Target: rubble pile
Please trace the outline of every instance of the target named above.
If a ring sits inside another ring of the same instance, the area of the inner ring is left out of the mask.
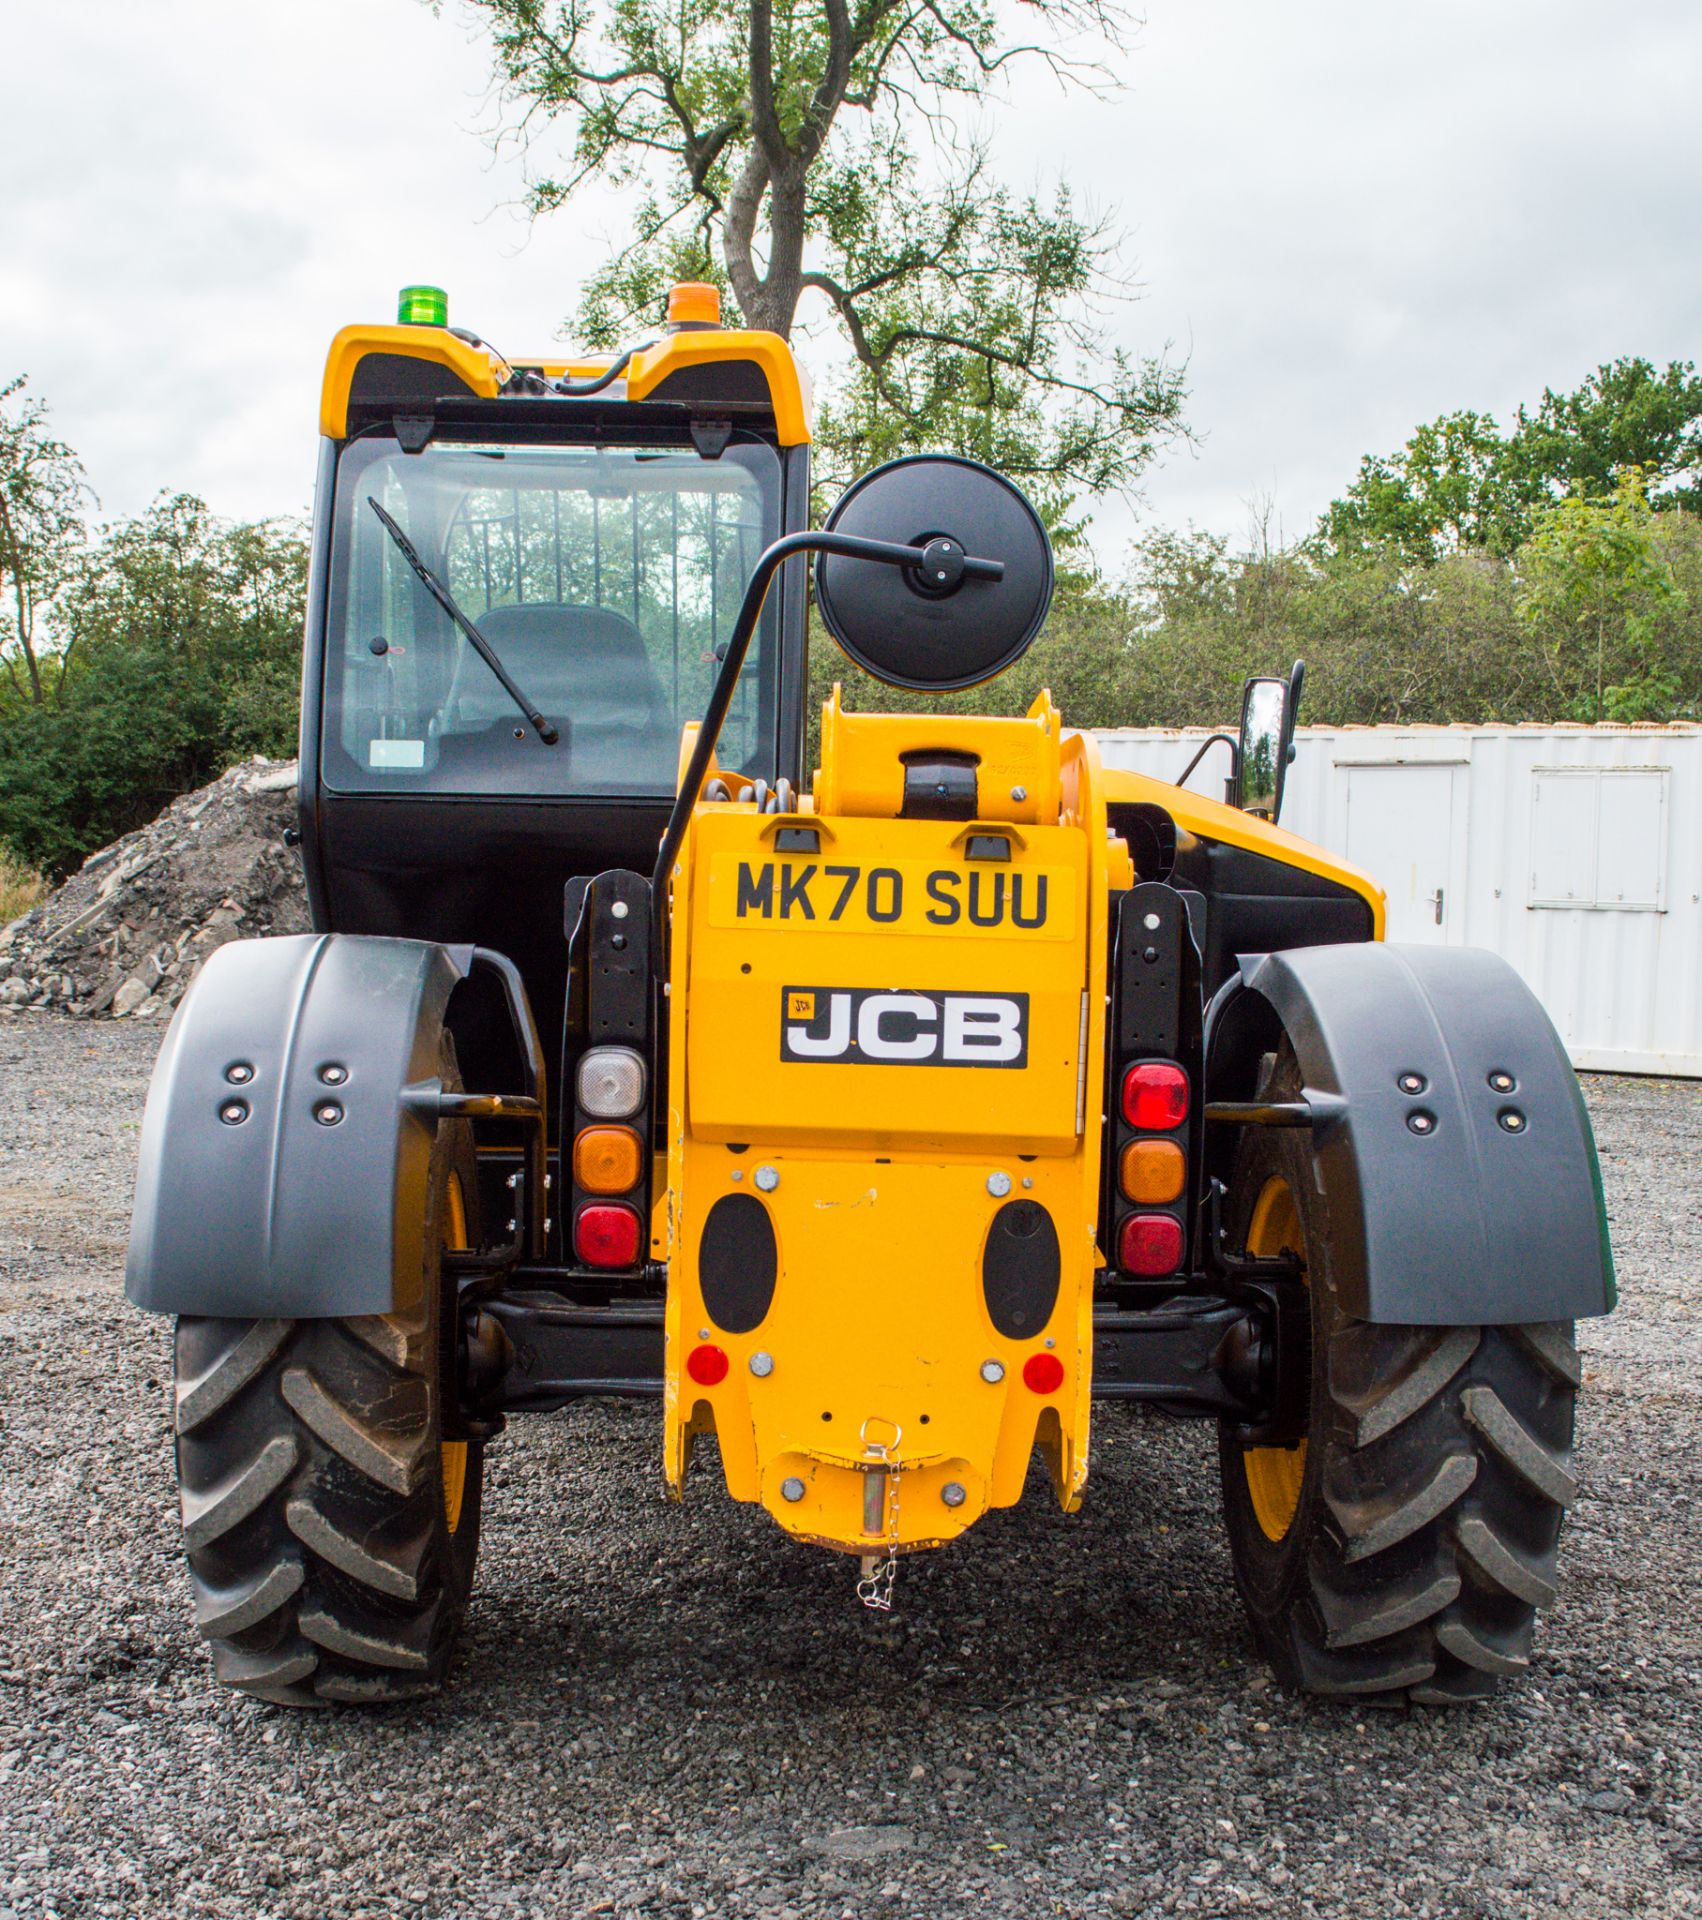
[[[0,930],[0,1014],[28,1008],[62,1009],[79,1016],[161,1018],[175,1006],[202,962],[215,948],[236,937],[308,931],[308,913],[300,859],[282,838],[295,816],[296,763],[256,757],[170,805],[155,821],[90,856],[79,871],[36,907]]]

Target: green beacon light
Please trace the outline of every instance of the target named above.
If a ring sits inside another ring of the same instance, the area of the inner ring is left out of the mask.
[[[414,285],[401,288],[398,298],[398,324],[447,327],[447,295],[443,289],[427,285]]]

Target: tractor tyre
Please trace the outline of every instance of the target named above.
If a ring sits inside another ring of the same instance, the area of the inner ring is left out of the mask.
[[[1310,1393],[1304,1444],[1294,1449],[1253,1445],[1229,1422],[1220,1427],[1220,1465],[1235,1580],[1258,1639],[1284,1682],[1315,1693],[1443,1705],[1484,1697],[1529,1663],[1535,1613],[1555,1598],[1556,1550],[1564,1512],[1576,1496],[1571,1459],[1579,1363],[1570,1323],[1487,1326],[1374,1325],[1352,1318],[1341,1305],[1331,1271],[1331,1225],[1307,1131],[1249,1127],[1243,1137],[1232,1186],[1231,1217],[1253,1254],[1296,1253],[1304,1263],[1311,1308]],[[1287,1044],[1267,1061],[1260,1098],[1293,1100],[1302,1084]]]
[[[477,1179],[470,1125],[458,1121],[439,1124],[430,1166],[425,1268],[417,1300],[389,1314],[336,1320],[179,1318],[176,1333],[176,1451],[183,1528],[200,1631],[211,1643],[216,1675],[225,1685],[279,1704],[386,1703],[435,1691],[442,1681],[467,1603],[478,1544],[483,1465],[481,1440],[446,1439],[446,1411],[453,1403],[457,1328],[453,1280],[443,1273],[442,1249],[476,1244]],[[452,1044],[446,1035],[441,1070],[445,1088],[460,1089]]]

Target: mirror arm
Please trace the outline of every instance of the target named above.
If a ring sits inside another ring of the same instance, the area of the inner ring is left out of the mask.
[[[1204,740],[1183,771],[1173,783],[1178,788],[1183,787],[1191,776],[1211,746],[1220,742],[1229,746],[1231,757],[1230,780],[1239,781],[1239,744],[1235,737],[1221,731],[1212,733]]]
[[[783,537],[766,548],[754,566],[684,775],[661,842],[652,877],[652,956],[658,981],[665,976],[667,916],[664,911],[667,882],[716,745],[771,582],[786,559],[811,551],[915,569],[921,565],[925,548],[824,531],[805,530]],[[965,556],[962,562],[963,577],[1001,581],[1005,570],[1001,561]]]

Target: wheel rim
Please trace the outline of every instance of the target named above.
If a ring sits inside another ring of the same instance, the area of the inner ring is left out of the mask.
[[[466,1484],[468,1443],[464,1441],[445,1441],[440,1444],[441,1462],[440,1475],[447,1527],[452,1536],[459,1528]],[[443,1251],[465,1250],[468,1246],[465,1198],[459,1176],[452,1172],[448,1178],[440,1239]],[[455,1328],[451,1326],[441,1330],[441,1338],[454,1338]]]
[[[1247,1448],[1242,1457],[1252,1508],[1261,1529],[1272,1542],[1280,1542],[1292,1528],[1306,1474],[1307,1444],[1304,1438],[1291,1447],[1269,1446]],[[1305,1259],[1304,1236],[1292,1190],[1282,1176],[1272,1176],[1261,1189],[1254,1207],[1247,1235],[1247,1252],[1254,1257],[1274,1257],[1287,1251]]]

